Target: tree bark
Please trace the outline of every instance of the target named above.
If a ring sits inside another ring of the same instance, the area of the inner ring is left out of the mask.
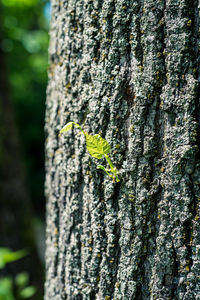
[[[166,299],[200,299],[200,224],[199,220],[200,206],[200,197],[199,144],[200,138],[199,121],[200,117],[199,102],[199,14],[200,2],[187,0],[138,0],[134,1],[122,0],[79,0],[59,1],[52,0],[49,83],[47,93],[46,130],[47,134],[46,147],[47,244],[46,257],[46,300],[75,299],[124,299],[129,300]],[[99,133],[109,141],[112,150],[111,157],[120,172],[120,183],[113,183],[102,170],[96,170],[96,161],[90,157],[86,150],[84,137],[76,134],[75,130],[59,137],[59,131],[68,121],[74,121],[82,125],[91,134]]]

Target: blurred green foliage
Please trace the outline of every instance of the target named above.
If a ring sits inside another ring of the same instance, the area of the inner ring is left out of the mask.
[[[29,282],[29,276],[27,272],[23,272],[16,275],[15,280],[10,276],[1,277],[0,280],[0,300],[11,300],[22,299],[26,299],[32,297],[36,292],[36,288],[33,286],[27,286]],[[6,265],[8,263],[13,262],[22,258],[27,254],[27,250],[20,250],[13,252],[12,250],[8,248],[0,247],[0,269],[3,269]],[[16,291],[16,297],[14,294],[14,288]]]
[[[32,6],[34,5],[39,1],[35,0],[2,0],[2,3],[7,6],[16,6],[14,7],[18,6],[22,7],[27,6]]]
[[[16,300],[14,299],[13,290],[13,283],[11,277],[7,277],[9,276],[1,278],[0,279],[0,300]]]
[[[27,256],[27,251],[25,250],[19,250],[14,252],[9,249],[10,248],[0,247],[0,269],[3,269],[6,265],[6,264],[17,260],[24,257],[26,254]]]
[[[42,216],[44,212],[44,198],[43,193],[44,171],[44,155],[43,151],[44,145],[44,136],[43,132],[47,76],[48,54],[47,56],[48,42],[48,33],[49,19],[48,14],[49,8],[49,4],[47,0],[2,0],[2,11],[3,19],[0,24],[3,28],[3,38],[0,46],[6,55],[6,61],[9,75],[9,79],[11,90],[11,99],[13,100],[21,145],[22,155],[28,180],[29,188],[32,200],[37,213]]]

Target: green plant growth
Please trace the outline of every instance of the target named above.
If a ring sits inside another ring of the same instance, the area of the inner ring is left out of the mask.
[[[28,286],[29,279],[29,275],[25,272],[16,275],[14,282],[13,279],[9,276],[4,277],[0,278],[0,300],[15,300],[15,298],[13,292],[13,283],[15,283],[18,298],[16,299],[26,299],[31,297],[35,294],[36,290],[37,289],[33,286]],[[8,263],[13,262],[22,258],[27,255],[27,251],[25,250],[20,250],[15,252],[11,250],[8,248],[0,247],[0,269],[3,269],[6,265]]]
[[[120,181],[118,175],[119,173],[117,169],[113,164],[108,154],[110,153],[110,144],[98,134],[92,135],[89,134],[82,129],[80,125],[74,122],[69,122],[60,130],[60,134],[61,134],[70,130],[74,127],[79,129],[84,135],[86,139],[86,146],[88,151],[91,156],[97,159],[102,159],[104,156],[110,168],[109,169],[104,167],[103,165],[98,165],[97,168],[102,170],[105,171],[108,176],[113,179],[114,182],[118,182]]]

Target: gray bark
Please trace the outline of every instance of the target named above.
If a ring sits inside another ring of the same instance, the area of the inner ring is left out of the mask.
[[[46,189],[47,201],[46,300],[75,299],[133,299],[137,300],[158,299],[200,299],[200,224],[199,220],[200,206],[199,142],[200,138],[199,123],[199,15],[200,1],[184,0],[76,0],[60,1],[52,0],[49,83],[47,93],[46,129],[47,133],[46,150]],[[90,133],[99,133],[110,142],[112,150],[112,158],[121,175],[121,181],[115,184],[100,170],[96,170],[96,162],[89,155],[86,150],[84,137],[78,134],[75,130],[59,137],[59,130],[69,121],[74,121],[80,124]]]

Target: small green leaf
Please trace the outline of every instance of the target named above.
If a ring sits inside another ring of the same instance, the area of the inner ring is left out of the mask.
[[[66,124],[60,131],[60,133],[66,132],[72,129],[74,124],[74,122],[70,122]]]
[[[112,171],[107,169],[102,165],[98,165],[97,168],[98,169],[100,169],[106,172],[106,173],[109,177],[113,178],[113,176],[108,172],[110,171]]]
[[[83,134],[85,135],[85,133],[79,124],[76,123],[72,121],[73,122],[69,122],[60,130],[59,134],[66,132],[67,132],[73,128],[73,126],[74,126],[79,129],[80,129]]]
[[[97,165],[97,169],[100,169],[105,171],[106,172],[107,172],[104,166],[102,165]]]
[[[92,135],[86,134],[86,143],[87,149],[90,155],[95,158],[100,159],[101,159],[103,155],[108,154],[110,151],[110,146],[108,142],[99,135],[98,134],[94,135]]]
[[[36,292],[36,288],[33,286],[29,286],[25,288],[20,291],[20,297],[23,299],[25,299],[33,296]]]

